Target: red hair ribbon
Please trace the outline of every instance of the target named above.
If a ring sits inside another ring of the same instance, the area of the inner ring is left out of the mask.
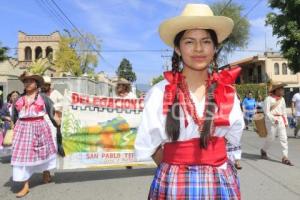
[[[169,110],[175,99],[175,98],[177,94],[179,104],[182,108],[184,113],[185,125],[186,128],[188,124],[186,116],[187,115],[187,111],[185,105],[184,95],[183,92],[178,85],[182,82],[184,78],[180,72],[177,72],[167,71],[165,72],[164,73],[164,78],[170,83],[165,86],[165,89],[163,103],[163,114],[167,114]]]
[[[235,89],[232,85],[235,81],[238,76],[239,76],[241,69],[240,67],[235,67],[228,70],[223,70],[219,73],[213,73],[210,77],[210,82],[216,82],[217,86],[214,92],[214,96],[216,104],[217,104],[218,110],[214,118],[214,126],[230,126],[229,119],[229,115],[232,109],[234,101]],[[186,106],[184,93],[178,85],[182,82],[184,78],[180,72],[164,71],[164,78],[170,83],[166,85],[165,88],[163,103],[163,114],[167,114],[170,108],[173,103],[176,96],[178,97],[178,101],[182,108],[184,113],[185,123],[185,128],[188,124],[186,116],[188,112]]]
[[[226,70],[222,70],[221,72],[212,74],[212,82],[216,82],[217,86],[214,93],[215,102],[216,102],[218,109],[218,110],[214,118],[214,125],[217,126],[229,126],[230,124],[229,119],[229,115],[232,109],[234,103],[235,93],[235,89],[233,86],[237,77],[239,76],[241,69],[240,67],[236,66],[230,69]]]

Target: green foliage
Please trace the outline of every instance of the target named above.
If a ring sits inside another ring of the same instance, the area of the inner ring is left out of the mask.
[[[163,80],[164,80],[164,79],[163,75],[159,75],[161,76],[155,77],[153,78],[151,82],[151,85],[154,85],[159,82]]]
[[[300,0],[269,0],[269,6],[276,11],[268,13],[266,23],[273,27],[273,34],[278,36],[280,40],[279,43],[281,46],[281,51],[284,57],[289,61],[288,64],[289,68],[295,73],[300,71],[300,20],[299,16],[300,6]]]
[[[63,115],[62,132],[62,134],[64,137],[67,136],[81,132],[82,132],[81,124],[79,120],[75,118],[75,116],[69,111],[65,111]]]
[[[75,118],[75,117],[71,112],[67,111],[65,111],[63,115],[62,131],[63,141],[63,145],[66,155],[68,155],[74,152],[86,152],[87,148],[85,144],[86,137],[86,133],[84,133],[83,129],[79,120]],[[82,141],[83,142],[78,142],[78,141]]]
[[[75,76],[79,76],[83,73],[82,72],[80,68],[80,61],[74,48],[71,47],[71,45],[74,40],[74,39],[67,37],[62,37],[59,43],[59,48],[56,54],[55,66],[57,67],[58,71],[63,72],[69,72],[73,75]]]
[[[47,71],[46,70],[50,68],[50,63],[48,59],[46,58],[42,59],[44,58],[40,58],[38,59],[37,60],[32,62],[31,65],[30,65],[28,70],[34,74],[45,75],[43,74]]]
[[[125,58],[124,57],[120,64],[117,71],[116,72],[117,76],[120,78],[124,78],[129,81],[132,82],[136,81],[136,76],[135,72],[132,71],[132,64]]]
[[[221,58],[222,57],[224,58],[227,54],[231,53],[238,48],[243,48],[247,47],[249,36],[249,32],[250,24],[247,18],[242,16],[242,12],[244,9],[242,6],[236,3],[232,2],[228,5],[227,6],[227,1],[222,1],[211,4],[211,7],[215,15],[219,15],[226,16],[232,19],[233,20],[235,25],[231,34],[221,45],[218,51],[219,55],[222,50]]]
[[[2,47],[1,42],[0,45],[0,62],[4,61],[4,60],[8,59],[7,52],[8,52],[8,48],[6,47]]]
[[[94,75],[95,73],[94,71],[98,64],[98,54],[93,50],[100,51],[100,42],[96,36],[92,34],[88,33],[84,33],[80,36],[76,36],[75,30],[73,35],[69,31],[67,36],[63,36],[60,42],[59,46],[59,50],[56,54],[56,59],[55,64],[58,69],[62,72],[69,72],[75,76],[80,76],[85,73]]]
[[[257,99],[260,94],[264,99],[267,95],[267,85],[265,84],[240,84],[235,86],[238,94],[239,95],[241,100],[243,100],[246,95],[247,95],[249,91],[252,92],[253,96],[253,97]]]
[[[98,38],[94,35],[90,33],[85,33],[82,31],[82,36],[73,36],[72,47],[76,50],[78,58],[80,61],[80,68],[82,73],[87,73],[89,74],[94,73],[94,69],[97,67],[98,63],[98,56],[94,49],[98,51],[100,50],[100,42]],[[72,35],[76,35],[75,33]]]

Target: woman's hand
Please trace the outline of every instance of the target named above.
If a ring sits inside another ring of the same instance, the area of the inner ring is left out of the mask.
[[[10,117],[5,116],[4,118],[3,116],[3,120],[6,121],[11,122],[12,121]]]
[[[160,145],[152,156],[152,158],[156,164],[157,166],[162,162],[163,158],[163,150],[161,145]]]
[[[55,111],[54,118],[54,119],[59,127],[61,124],[62,113],[58,111]]]

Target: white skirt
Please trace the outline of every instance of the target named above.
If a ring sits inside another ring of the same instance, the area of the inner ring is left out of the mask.
[[[56,157],[53,157],[53,158],[46,162],[39,165],[33,166],[13,166],[13,181],[20,182],[26,181],[35,173],[40,173],[47,170],[55,169],[56,167]]]

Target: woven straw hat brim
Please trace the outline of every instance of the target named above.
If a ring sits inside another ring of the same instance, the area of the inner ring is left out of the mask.
[[[180,32],[185,30],[198,29],[211,29],[215,31],[218,39],[218,43],[220,43],[224,40],[231,34],[234,24],[233,22],[230,18],[222,16],[179,16],[172,18],[163,22],[160,26],[159,29],[159,33],[161,38],[168,46],[173,47],[175,47],[173,43],[176,35]]]
[[[26,79],[32,79],[36,80],[39,84],[40,86],[44,84],[44,80],[42,76],[36,75],[22,75],[19,77],[19,81],[20,79],[23,83]]]

